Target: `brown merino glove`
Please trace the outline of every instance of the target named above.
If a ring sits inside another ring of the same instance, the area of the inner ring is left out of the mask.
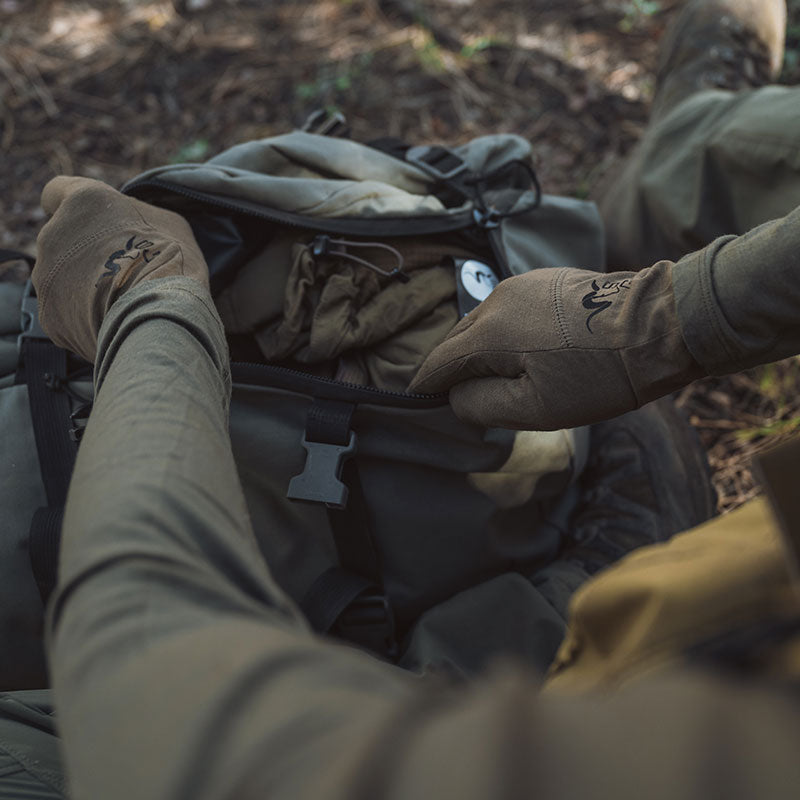
[[[685,346],[676,314],[672,285],[672,263],[664,261],[640,272],[600,273],[571,268],[541,269],[502,281],[483,303],[465,317],[427,358],[409,389],[416,392],[450,391],[450,402],[459,418],[484,425],[520,429],[549,430],[576,426],[614,417],[667,393],[704,374]]]
[[[53,217],[41,231],[37,241],[38,255],[32,278],[37,293],[40,323],[53,342],[94,362],[98,331],[109,308],[122,293],[146,279],[179,276],[192,277],[208,287],[208,268],[188,223],[180,215],[125,196],[107,185],[92,179],[62,176],[51,180],[42,191],[42,208]]]

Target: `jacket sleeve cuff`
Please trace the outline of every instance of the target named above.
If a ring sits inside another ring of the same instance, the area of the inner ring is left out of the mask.
[[[721,249],[736,236],[726,236],[718,239],[707,247],[684,257],[675,264],[673,271],[673,287],[677,313],[685,345],[693,357],[709,375],[721,375],[741,369],[741,358],[734,344],[737,338],[735,331],[724,315],[715,289],[714,278],[714,262]]]

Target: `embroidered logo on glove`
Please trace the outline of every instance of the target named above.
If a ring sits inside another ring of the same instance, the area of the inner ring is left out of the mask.
[[[604,282],[601,287],[596,280],[592,280],[592,287],[593,291],[585,295],[582,299],[582,304],[584,308],[591,310],[591,312],[585,321],[588,332],[593,333],[590,324],[593,317],[610,307],[613,303],[613,298],[624,289],[629,289],[631,284],[631,279],[627,278],[620,281]]]
[[[113,252],[107,259],[104,266],[105,272],[103,272],[95,285],[97,287],[103,279],[115,276],[124,268],[128,269],[141,258],[147,264],[160,254],[160,250],[153,252],[154,243],[146,239],[137,240],[138,236],[132,236],[122,249]],[[118,263],[124,261],[128,263]]]

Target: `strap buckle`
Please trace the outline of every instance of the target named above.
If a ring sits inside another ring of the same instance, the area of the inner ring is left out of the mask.
[[[345,117],[343,113],[339,111],[330,111],[323,109],[316,109],[309,115],[300,130],[307,133],[332,137],[345,138],[349,136],[350,130]]]
[[[387,597],[378,591],[370,590],[359,595],[339,616],[333,628],[333,632],[340,637],[391,660],[396,660],[398,653],[395,632],[394,618]]]
[[[303,472],[292,478],[286,495],[288,499],[323,503],[330,508],[342,509],[346,507],[348,498],[348,487],[340,480],[344,461],[356,451],[356,434],[351,431],[347,445],[340,445],[323,442],[312,441],[304,434],[302,444],[307,454]]]
[[[449,181],[468,170],[468,164],[450,148],[439,145],[422,145],[409,148],[405,155],[405,160],[421,169],[435,179],[442,181]]]
[[[21,314],[20,325],[21,331],[17,339],[18,353],[21,353],[23,345],[24,339],[34,339],[49,340],[48,336],[43,330],[39,322],[38,309],[38,300],[35,295],[32,282],[28,280],[23,291],[21,306]]]

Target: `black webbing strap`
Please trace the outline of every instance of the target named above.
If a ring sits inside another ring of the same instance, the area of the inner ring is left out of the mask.
[[[16,380],[27,384],[30,410],[41,474],[48,505],[36,511],[32,520],[29,537],[29,553],[33,572],[43,603],[55,588],[62,516],[75,459],[76,445],[71,436],[71,406],[69,396],[60,388],[67,377],[67,352],[44,339],[23,337],[20,344],[20,366]]]
[[[351,421],[356,408],[355,404],[337,401],[315,399],[308,412],[306,423],[306,440],[311,442],[342,446],[348,444],[351,434]]]
[[[323,573],[310,587],[300,606],[316,631],[332,633],[388,658],[396,655],[393,614],[382,589],[380,562],[370,531],[371,527],[356,461],[350,457],[355,451],[356,438],[351,427],[355,404],[315,398],[308,412],[303,444],[307,451],[307,460],[303,473],[292,480],[288,495],[293,498],[326,503],[340,565]],[[342,502],[327,502],[319,498],[336,496],[335,484],[343,485]]]
[[[334,537],[341,566],[348,571],[364,577],[377,586],[382,586],[382,575],[380,561],[370,532],[372,527],[356,461],[352,459],[346,463],[343,473],[343,480],[349,488],[349,499],[346,509],[328,509],[328,515]]]
[[[301,603],[301,607],[310,624],[314,630],[324,633],[331,631],[342,612],[360,595],[374,586],[366,579],[338,567],[332,567],[320,575],[310,587]]]
[[[48,341],[36,339],[24,339],[22,345],[22,373],[28,388],[29,403],[41,473],[49,507],[63,507],[75,459],[76,447],[70,436],[71,423],[70,419],[71,407],[69,396],[59,389],[59,383],[67,379],[67,352]]]
[[[393,614],[387,598],[381,588],[362,577],[338,567],[332,567],[317,578],[307,592],[300,605],[313,629],[322,633],[328,633],[353,643],[389,660],[395,660],[398,653]]]
[[[45,603],[54,589],[57,581],[58,558],[63,518],[63,507],[42,507],[35,512],[31,522],[29,542],[29,555],[35,580],[43,603]]]

